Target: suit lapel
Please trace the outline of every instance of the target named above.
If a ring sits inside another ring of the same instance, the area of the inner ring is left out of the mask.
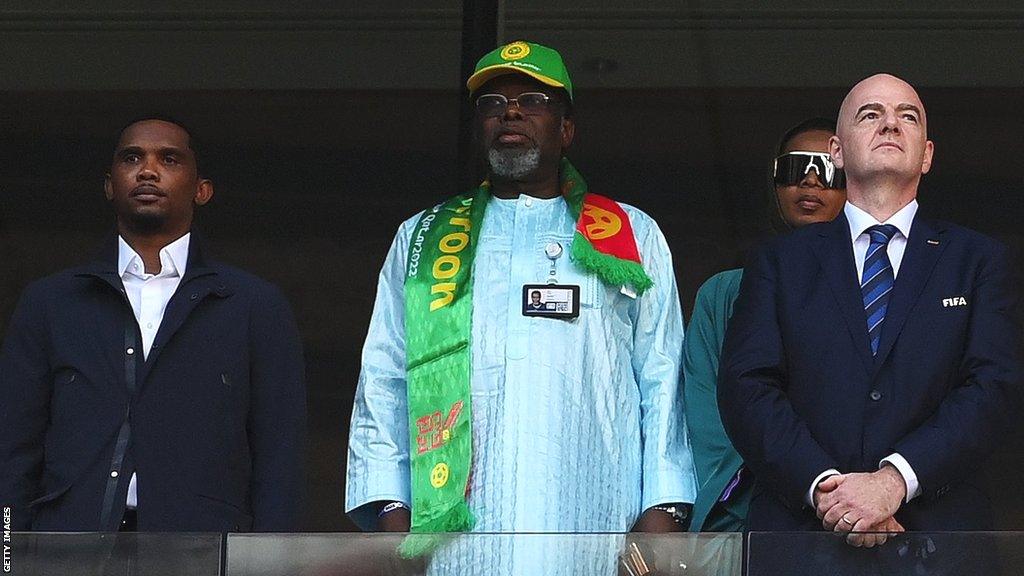
[[[839,215],[833,222],[823,226],[813,246],[813,250],[820,263],[837,303],[866,371],[870,371],[873,360],[867,334],[867,322],[863,307],[862,297],[856,277],[856,268],[850,236],[849,223],[841,211]]]
[[[923,289],[946,245],[942,240],[944,231],[942,227],[935,225],[916,215],[911,231],[882,326],[879,348],[874,360],[874,368],[877,372],[891,351],[910,313],[917,301]]]

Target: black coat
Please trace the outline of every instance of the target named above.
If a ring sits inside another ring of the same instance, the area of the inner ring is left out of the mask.
[[[116,530],[122,517],[131,473],[138,472],[138,529],[153,531],[290,531],[298,528],[304,483],[306,395],[300,338],[289,305],[278,289],[253,275],[203,258],[200,238],[192,235],[185,274],[170,301],[148,357],[144,361],[138,327],[118,273],[116,236],[94,262],[36,281],[24,291],[7,331],[0,362],[0,504],[12,507],[12,528],[57,531]]]

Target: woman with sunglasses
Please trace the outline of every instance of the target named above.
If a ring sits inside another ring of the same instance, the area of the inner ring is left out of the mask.
[[[728,321],[740,286],[742,269],[734,269],[719,273],[707,280],[698,292],[684,344],[684,386],[686,417],[697,473],[698,491],[690,527],[692,531],[726,532],[744,530],[754,481],[727,437],[720,419],[716,397],[719,359]],[[781,231],[834,219],[843,208],[846,198],[843,172],[834,166],[828,154],[828,139],[834,135],[835,120],[812,118],[801,123],[786,132],[779,145],[772,167],[774,227]]]

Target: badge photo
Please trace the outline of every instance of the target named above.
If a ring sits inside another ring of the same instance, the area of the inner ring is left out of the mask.
[[[538,316],[569,319],[578,317],[580,309],[580,287],[575,285],[539,284],[523,285],[523,304],[522,313],[526,316]]]

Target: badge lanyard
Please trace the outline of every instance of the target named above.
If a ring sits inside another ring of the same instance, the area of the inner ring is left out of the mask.
[[[544,249],[544,253],[550,262],[550,267],[544,284],[530,284],[523,286],[522,303],[523,315],[528,316],[567,319],[572,319],[578,317],[580,312],[580,287],[575,285],[560,285],[557,276],[557,261],[565,253],[561,244],[557,242],[549,242]]]
[[[550,242],[545,248],[545,254],[550,261],[550,269],[546,283],[552,285],[559,284],[556,275],[556,264],[558,259],[563,253],[563,249],[560,243],[556,242]]]

